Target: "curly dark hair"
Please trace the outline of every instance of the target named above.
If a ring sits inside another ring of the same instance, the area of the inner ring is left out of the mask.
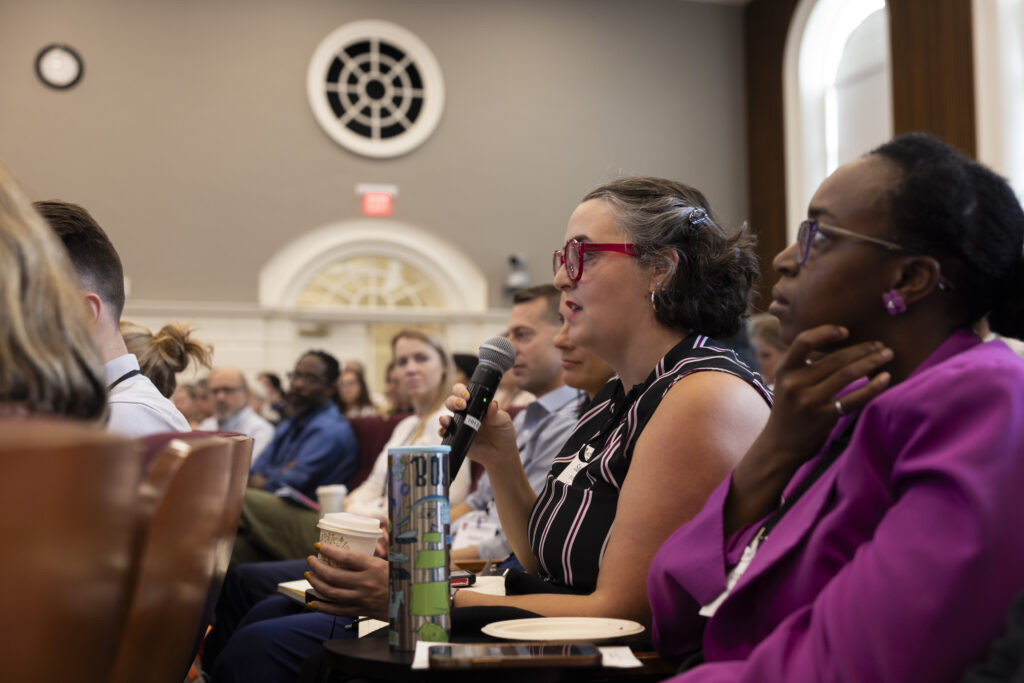
[[[661,287],[653,296],[657,321],[670,328],[695,331],[712,337],[727,338],[738,334],[750,305],[754,286],[759,276],[758,260],[754,249],[756,241],[745,226],[732,236],[721,226],[703,194],[698,190],[677,181],[651,177],[631,177],[610,182],[589,192],[582,200],[601,199],[609,202],[619,219],[619,225],[628,235],[638,252],[638,259],[642,265],[667,271]],[[665,251],[672,248],[678,255],[678,264]]]
[[[333,386],[336,393],[337,387],[335,386],[340,375],[340,365],[337,359],[329,353],[323,350],[319,350],[311,349],[301,355],[300,359],[311,355],[320,359],[325,366],[324,381],[328,385]]]
[[[892,163],[901,175],[888,197],[890,231],[895,241],[909,249],[935,257],[941,264],[943,275],[954,284],[949,294],[959,299],[967,317],[961,324],[971,324],[987,314],[991,330],[1006,336],[1024,339],[1024,211],[1007,181],[984,166],[968,158],[941,140],[924,133],[907,133],[896,137],[870,152]]]

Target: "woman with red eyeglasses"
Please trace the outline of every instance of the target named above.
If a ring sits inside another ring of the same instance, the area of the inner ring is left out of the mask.
[[[745,230],[731,236],[718,224],[701,193],[678,182],[655,178],[627,178],[610,183],[588,193],[569,219],[565,247],[554,254],[555,285],[563,291],[563,309],[569,342],[607,361],[616,374],[597,394],[554,461],[542,492],[534,494],[523,472],[509,415],[491,408],[468,455],[488,469],[504,531],[525,571],[506,578],[506,597],[460,592],[455,606],[507,605],[547,616],[620,617],[650,623],[644,576],[655,551],[671,532],[695,514],[764,426],[770,407],[770,392],[726,345],[713,339],[734,336],[739,330],[758,271],[750,237]],[[465,388],[457,384],[447,404],[453,411],[464,407]]]

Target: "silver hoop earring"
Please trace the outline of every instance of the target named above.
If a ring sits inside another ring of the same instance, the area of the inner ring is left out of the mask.
[[[654,312],[657,312],[657,308],[655,296],[656,292],[652,290],[650,294],[650,299],[652,308]]]

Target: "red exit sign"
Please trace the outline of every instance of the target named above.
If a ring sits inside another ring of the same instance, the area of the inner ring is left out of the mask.
[[[397,186],[388,185],[357,184],[356,192],[360,199],[363,214],[370,217],[378,217],[389,216],[392,212],[393,201],[397,193]]]

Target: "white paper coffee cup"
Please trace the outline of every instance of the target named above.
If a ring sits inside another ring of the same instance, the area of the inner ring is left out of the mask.
[[[368,555],[373,555],[377,542],[383,533],[378,519],[350,513],[327,513],[317,524],[320,534],[320,543],[330,545]],[[330,559],[319,554],[318,559],[332,566],[336,566]]]
[[[344,510],[344,504],[348,489],[344,484],[337,484],[317,487],[316,492],[317,497],[320,508],[320,514],[322,518],[325,514],[341,512]]]

